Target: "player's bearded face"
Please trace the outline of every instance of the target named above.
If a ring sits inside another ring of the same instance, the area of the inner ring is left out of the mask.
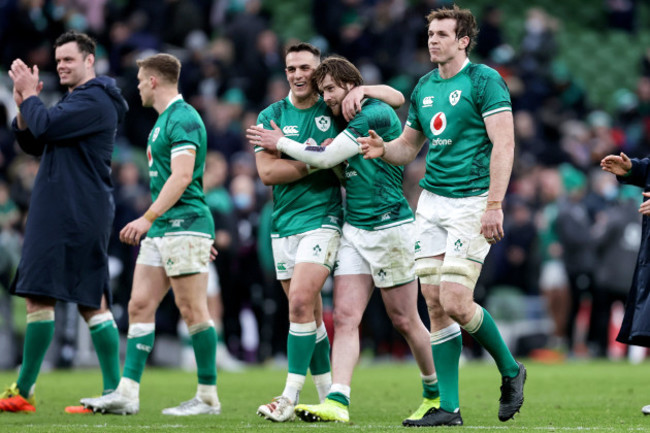
[[[94,62],[94,57],[91,53],[85,55],[80,51],[76,42],[69,42],[56,48],[55,53],[55,57],[57,65],[57,72],[59,76],[61,85],[66,86],[73,89],[91,79],[90,75]]]
[[[311,77],[320,60],[310,52],[305,51],[287,53],[286,62],[286,75],[293,95],[298,99],[305,99],[311,97],[315,91],[311,84]]]
[[[341,115],[341,105],[343,100],[350,90],[350,86],[340,87],[332,78],[330,74],[327,74],[321,83],[319,83],[319,88],[323,95],[324,100],[331,110],[334,116],[338,116]]]

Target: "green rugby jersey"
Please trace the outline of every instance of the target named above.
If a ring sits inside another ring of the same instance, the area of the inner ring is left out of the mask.
[[[404,167],[391,165],[380,159],[364,159],[362,154],[358,154],[347,160],[345,171],[346,205],[345,220],[353,226],[366,230],[377,230],[402,224],[414,220],[413,214],[403,194],[402,186]],[[364,103],[361,110],[348,125],[344,133],[354,140],[363,136],[368,136],[368,129],[374,130],[387,142],[399,137],[402,131],[402,125],[395,111],[387,104],[375,99],[367,99]]]
[[[341,230],[342,210],[340,184],[335,174],[330,170],[319,170],[294,182],[273,186],[272,237],[284,237],[305,232],[323,227]],[[324,140],[337,136],[338,129],[332,120],[331,113],[321,97],[314,106],[307,109],[297,109],[288,97],[271,105],[260,113],[257,123],[268,129],[272,129],[269,121],[273,120],[282,130],[286,137],[310,145],[320,145]],[[264,151],[262,147],[256,147],[255,152]],[[288,155],[282,154],[282,158],[291,159]]]
[[[171,159],[174,154],[189,150],[195,151],[195,161],[192,181],[175,204],[154,222],[147,235],[149,237],[158,237],[172,235],[192,235],[212,238],[214,234],[214,222],[204,196],[202,182],[207,146],[207,136],[205,126],[198,112],[178,95],[159,116],[148,138],[147,154],[152,200],[156,200],[163,186],[171,174]]]
[[[421,78],[411,96],[411,103],[406,125],[423,133],[430,141],[426,159],[426,173],[420,184],[424,189],[442,196],[455,198],[481,195],[489,190],[489,175],[492,146],[485,127],[484,118],[503,111],[511,111],[510,95],[506,84],[500,75],[493,69],[484,65],[467,62],[455,76],[448,79],[441,78],[437,68]]]

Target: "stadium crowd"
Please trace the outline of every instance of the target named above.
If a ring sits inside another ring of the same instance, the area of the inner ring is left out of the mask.
[[[180,92],[202,115],[209,134],[204,183],[207,201],[214,216],[225,340],[231,351],[246,362],[261,362],[283,353],[288,326],[285,296],[275,278],[270,243],[270,191],[257,176],[253,148],[245,140],[245,128],[254,124],[261,109],[287,95],[288,87],[284,73],[283,48],[289,41],[274,30],[275,9],[262,0],[168,0],[164,2],[99,0],[13,0],[0,4],[0,286],[0,310],[10,311],[6,290],[18,260],[30,193],[40,161],[20,152],[9,125],[16,112],[6,71],[14,58],[20,57],[29,65],[38,65],[45,85],[42,99],[54,103],[60,96],[51,47],[55,36],[70,28],[90,33],[99,41],[97,72],[115,77],[131,109],[119,130],[113,162],[116,214],[110,250],[116,321],[125,332],[136,248],[118,242],[119,229],[149,208],[150,200],[144,150],[156,113],[141,106],[137,89],[136,59],[156,51],[171,52],[183,61]],[[505,204],[505,237],[489,255],[475,294],[480,303],[504,297],[515,299],[542,299],[552,324],[551,335],[538,345],[576,355],[607,356],[611,304],[625,299],[631,281],[641,233],[638,209],[642,191],[618,187],[614,176],[603,173],[598,165],[602,157],[623,151],[631,157],[644,157],[650,149],[650,47],[639,63],[637,88],[617,91],[613,110],[590,103],[589,93],[558,58],[556,35],[563,23],[539,7],[527,9],[521,41],[507,43],[498,6],[473,12],[482,19],[474,57],[498,70],[508,84],[512,97],[516,137],[515,165]],[[427,54],[424,16],[435,7],[452,3],[445,0],[313,0],[311,16],[305,16],[316,36],[309,40],[325,52],[343,55],[359,67],[367,84],[388,83],[409,96],[418,78],[432,68]],[[373,299],[365,317],[364,342],[376,355],[404,356],[408,348],[391,326],[379,299]],[[422,156],[406,168],[404,190],[414,210],[425,163]],[[170,298],[157,313],[157,332],[175,334],[179,315]],[[73,363],[75,332],[60,331],[60,366]],[[584,309],[591,304],[588,334],[573,341]],[[628,20],[611,19],[612,26],[635,30]],[[404,122],[409,104],[397,111]]]

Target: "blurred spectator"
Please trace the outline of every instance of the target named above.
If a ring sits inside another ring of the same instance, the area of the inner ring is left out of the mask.
[[[522,99],[522,108],[528,109],[532,111],[541,106],[544,100],[550,93],[550,67],[553,59],[557,53],[557,45],[555,39],[555,34],[558,25],[557,21],[540,8],[533,7],[527,10],[523,36],[519,51],[518,67],[520,76],[525,86],[524,95]]]
[[[569,349],[575,349],[574,342],[577,315],[583,300],[593,295],[594,282],[593,278],[596,262],[594,244],[591,234],[592,223],[584,200],[587,190],[587,184],[585,175],[574,167],[568,164],[564,164],[559,168],[567,194],[565,198],[561,199],[558,204],[558,213],[556,221],[558,237],[563,250],[563,261],[568,277],[571,296],[571,306],[569,311],[567,332]]]
[[[516,195],[511,195],[506,199],[507,212],[510,217],[505,223],[504,230],[507,234],[504,238],[501,247],[504,251],[504,262],[499,277],[495,279],[495,283],[511,286],[516,288],[526,295],[538,295],[538,279],[539,259],[537,253],[537,229],[533,221],[531,207],[524,199]]]
[[[504,42],[501,29],[502,17],[502,12],[496,5],[488,5],[483,10],[483,14],[479,26],[480,30],[477,39],[477,43],[475,51],[478,54],[484,59],[489,59],[496,48],[500,47]]]
[[[537,218],[541,262],[539,284],[540,290],[546,301],[548,311],[554,324],[554,332],[547,346],[551,349],[568,350],[568,337],[567,332],[571,300],[567,272],[563,260],[564,251],[560,239],[557,226],[558,208],[558,202],[563,200],[564,187],[561,175],[556,168],[544,169],[540,174],[539,192],[541,204],[540,211]]]
[[[605,358],[608,354],[610,317],[613,304],[617,301],[625,303],[628,291],[631,286],[641,239],[641,216],[638,211],[641,196],[638,189],[629,185],[621,187],[620,191],[615,177],[606,172],[598,171],[599,193],[603,195],[605,204],[596,216],[593,234],[597,260],[594,275],[595,280],[589,340],[592,355]]]

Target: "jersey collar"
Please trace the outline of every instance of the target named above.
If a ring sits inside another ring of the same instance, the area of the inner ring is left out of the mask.
[[[178,94],[178,95],[171,99],[165,109],[166,110],[174,103],[180,100],[181,100],[182,102],[183,98],[182,94]]]

